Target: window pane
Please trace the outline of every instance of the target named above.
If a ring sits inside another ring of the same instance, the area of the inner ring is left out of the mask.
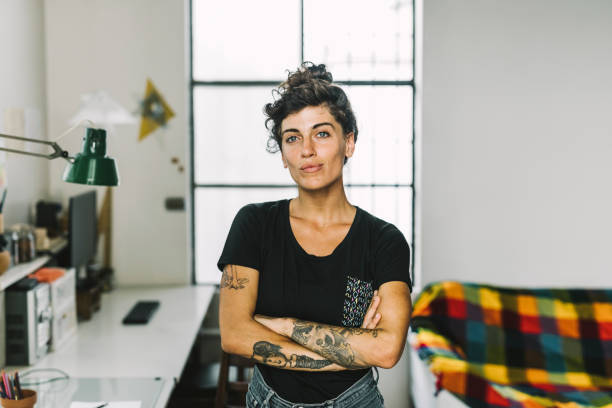
[[[293,184],[288,172],[283,168],[280,153],[273,154],[266,152],[267,132],[265,125],[265,117],[262,110],[265,103],[272,101],[271,87],[221,87],[201,86],[194,89],[194,150],[195,184],[209,183],[216,184]]]
[[[267,189],[249,188],[245,189],[237,188],[195,188],[195,220],[196,282],[201,283],[218,283],[220,278],[216,263],[220,255],[232,222],[238,210],[243,206],[250,203],[292,198],[297,195],[297,188],[279,188]],[[395,225],[404,235],[407,241],[411,244],[412,232],[412,190],[408,187],[352,187],[347,189],[348,198],[351,203],[380,218]]]
[[[299,65],[300,53],[300,9],[298,0],[279,0],[245,1],[234,3],[200,0],[194,0],[192,8],[193,62],[193,76],[195,80],[275,80],[284,78],[286,69],[294,69]]]
[[[280,153],[270,154],[265,150],[268,134],[264,124],[265,118],[262,109],[265,103],[272,101],[270,87],[217,87],[203,86],[194,88],[194,117],[195,183],[232,184],[293,184],[288,171],[282,167]],[[345,168],[345,183],[377,183],[410,184],[412,180],[412,88],[408,86],[345,87],[357,118],[359,133],[355,153]]]
[[[412,236],[412,189],[408,187],[352,187],[347,189],[347,195],[350,202],[377,217],[393,224],[402,232],[406,240],[411,244]]]
[[[354,156],[349,160],[345,169],[345,183],[377,183],[408,184],[412,183],[412,86],[354,86],[344,88],[351,102],[357,121],[359,132]]]
[[[294,188],[280,189],[282,188],[264,189],[249,188],[243,189],[235,188],[195,188],[195,239],[196,283],[219,283],[221,275],[216,266],[232,222],[239,209],[248,203],[271,201],[288,198],[294,198],[298,191]]]
[[[332,1],[320,0],[304,0],[304,58],[315,63],[324,63],[328,65],[336,80],[410,80],[413,76],[412,68],[413,58],[412,1],[402,0],[336,0]]]

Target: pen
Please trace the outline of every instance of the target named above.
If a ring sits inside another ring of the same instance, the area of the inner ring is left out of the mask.
[[[107,406],[109,404],[107,403],[102,403],[104,404],[94,407],[95,408],[102,408]]]
[[[0,397],[6,399],[7,397],[4,390],[4,385],[3,381],[0,381]]]
[[[2,213],[3,208],[6,197],[7,191],[7,189],[4,189],[2,197],[0,204],[0,213]]]
[[[4,384],[6,394],[8,399],[12,399],[12,397],[9,382],[6,374],[3,369],[2,371],[2,377]]]
[[[5,377],[4,369],[3,368],[0,374],[0,381],[2,384],[5,390],[7,390],[6,384]],[[8,393],[7,396],[8,398]],[[4,391],[6,392],[8,391]]]
[[[22,399],[23,397],[20,383],[19,376],[18,372],[16,370],[14,377],[15,386],[16,390],[16,394],[19,399]]]
[[[13,380],[11,380],[11,378],[10,374],[7,374],[9,381],[9,386],[11,389],[11,399],[17,399],[17,394],[15,394],[15,385],[13,384]]]

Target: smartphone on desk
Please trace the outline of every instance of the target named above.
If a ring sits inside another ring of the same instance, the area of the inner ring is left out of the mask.
[[[126,325],[138,325],[147,324],[150,320],[160,305],[159,301],[148,300],[146,301],[138,301],[130,310],[123,319],[122,323]]]

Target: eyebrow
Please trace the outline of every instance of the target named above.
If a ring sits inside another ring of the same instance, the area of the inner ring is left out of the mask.
[[[318,123],[313,126],[312,127],[313,130],[319,127],[327,125],[331,126],[334,130],[335,129],[334,125],[332,123],[328,122],[320,122],[322,123]],[[298,129],[293,128],[289,128],[282,131],[281,135],[283,135],[287,132],[295,132],[300,133]]]

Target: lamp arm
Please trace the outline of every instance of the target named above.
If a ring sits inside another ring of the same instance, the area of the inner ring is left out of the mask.
[[[37,143],[47,145],[54,149],[53,153],[47,154],[43,154],[31,152],[25,150],[21,150],[6,148],[0,146],[0,151],[3,151],[20,154],[45,158],[49,159],[49,160],[57,158],[63,158],[71,163],[74,158],[69,156],[68,152],[64,150],[55,142],[37,139],[28,138],[4,134],[0,133],[0,138],[4,138],[28,142],[33,143]]]

